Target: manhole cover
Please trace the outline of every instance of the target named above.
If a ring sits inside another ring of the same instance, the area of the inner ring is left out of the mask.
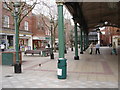
[[[11,75],[7,75],[4,77],[14,77]]]

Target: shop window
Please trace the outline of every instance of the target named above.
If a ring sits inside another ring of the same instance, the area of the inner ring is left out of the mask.
[[[9,16],[5,15],[3,17],[3,27],[5,27],[9,28]]]
[[[9,49],[13,49],[13,44],[14,44],[13,40],[13,36],[7,36],[7,46]]]
[[[26,20],[24,23],[24,29],[28,31],[28,22]]]

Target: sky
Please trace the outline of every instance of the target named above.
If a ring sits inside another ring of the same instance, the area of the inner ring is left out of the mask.
[[[37,5],[36,6],[33,11],[33,13],[38,14],[42,13],[43,14],[46,16],[50,17],[49,13],[51,13],[54,17],[54,14],[56,18],[58,17],[56,17],[58,12],[57,9],[57,5],[55,1],[57,0],[39,0],[37,1],[41,1],[45,3],[46,4],[48,5],[46,6],[41,3]],[[65,20],[66,19],[71,19],[71,23],[73,24],[72,17],[68,11],[64,6],[63,8],[63,12]],[[50,11],[49,8],[47,6],[51,7],[50,8]]]

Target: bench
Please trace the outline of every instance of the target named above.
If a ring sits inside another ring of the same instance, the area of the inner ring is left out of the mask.
[[[41,56],[45,56],[45,57],[50,55],[51,50],[50,52],[51,49],[39,49],[37,50],[27,50],[23,53],[26,55],[26,54],[30,54],[34,55],[35,54],[39,54]]]

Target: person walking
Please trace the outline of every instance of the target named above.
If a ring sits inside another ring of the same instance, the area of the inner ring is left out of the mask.
[[[92,54],[93,52],[93,42],[92,42],[89,47],[90,49],[89,53]]]
[[[112,47],[112,52],[110,53],[115,54],[117,55],[116,46],[116,45],[114,41]]]
[[[100,44],[98,42],[96,45],[96,53],[97,55],[97,51],[100,55]]]

